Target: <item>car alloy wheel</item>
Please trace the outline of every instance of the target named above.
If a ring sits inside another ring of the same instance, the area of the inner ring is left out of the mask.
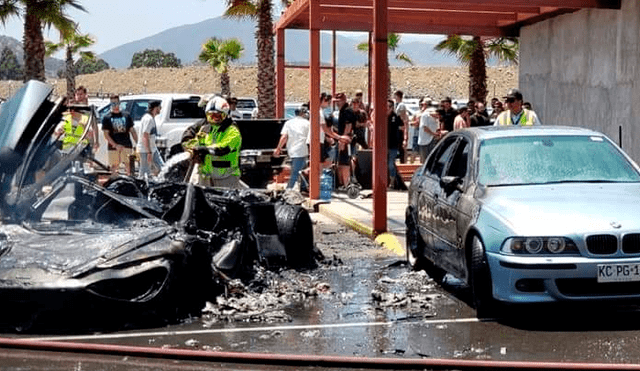
[[[497,304],[492,295],[492,282],[489,267],[486,259],[484,246],[480,237],[474,236],[472,241],[470,265],[469,269],[470,285],[472,291],[474,304],[479,318],[488,318],[497,314]]]

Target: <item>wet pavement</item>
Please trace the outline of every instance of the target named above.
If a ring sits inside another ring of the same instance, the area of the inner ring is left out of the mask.
[[[423,272],[410,272],[397,254],[372,242],[370,238],[335,223],[320,213],[315,213],[316,244],[326,257],[319,267],[308,271],[263,272],[260,290],[247,284],[238,284],[227,297],[252,297],[260,301],[276,301],[272,307],[251,308],[244,311],[226,301],[212,304],[212,312],[168,326],[134,328],[124,331],[33,334],[9,333],[2,335],[7,338],[82,344],[131,347],[173,351],[196,351],[202,354],[240,353],[246,355],[263,355],[366,357],[382,360],[417,360],[561,362],[580,362],[612,364],[620,363],[631,364],[640,362],[640,327],[637,320],[640,313],[635,307],[607,309],[598,308],[553,306],[534,308],[513,308],[509,319],[479,321],[468,304],[469,290],[448,275],[443,285],[437,285]],[[237,364],[214,359],[206,361],[170,355],[160,360],[158,356],[139,357],[125,352],[106,354],[34,351],[17,349],[0,349],[0,365],[3,370],[171,370],[175,369],[284,370],[320,369],[316,367],[275,365],[255,364]],[[333,365],[323,369],[344,369],[348,366]],[[263,300],[269,292],[275,296]],[[352,369],[367,369],[351,365]]]

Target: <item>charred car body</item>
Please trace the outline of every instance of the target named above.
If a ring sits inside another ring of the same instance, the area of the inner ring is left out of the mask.
[[[94,308],[122,308],[125,312],[173,314],[182,307],[198,307],[207,297],[220,292],[220,281],[240,274],[256,262],[271,266],[300,266],[312,263],[313,235],[309,214],[299,206],[287,204],[279,197],[252,190],[223,190],[196,186],[180,182],[149,182],[127,177],[115,177],[101,186],[84,162],[89,161],[83,139],[68,151],[60,152],[52,134],[67,109],[62,100],[50,101],[52,88],[44,83],[30,81],[4,105],[0,115],[0,202],[2,221],[0,225],[0,296],[5,311],[12,309],[33,315],[33,311],[24,309],[68,310],[88,305]]]

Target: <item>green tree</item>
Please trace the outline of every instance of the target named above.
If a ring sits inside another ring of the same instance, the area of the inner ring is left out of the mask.
[[[6,46],[2,51],[0,58],[0,80],[19,80],[23,78],[23,72],[21,67],[18,62],[17,58],[13,51]]]
[[[462,63],[469,66],[469,98],[478,101],[485,102],[487,97],[486,70],[486,62],[487,58],[494,57],[500,61],[512,64],[518,64],[519,44],[518,39],[510,37],[492,38],[484,38],[477,36],[470,38],[464,38],[458,35],[450,35],[433,48],[437,51],[445,52],[456,57]]]
[[[273,22],[272,13],[273,5],[271,0],[225,0],[227,4],[227,9],[224,16],[241,19],[248,18],[257,21],[256,37],[257,45],[258,71],[257,82],[258,118],[274,118],[276,105],[275,96],[275,73],[274,46],[275,42],[273,32]],[[287,4],[287,0],[281,1],[283,5]]]
[[[72,7],[84,11],[86,10],[75,0],[0,0],[0,22],[4,23],[11,17],[15,16],[24,18],[24,32],[23,37],[24,59],[24,74],[23,79],[25,82],[32,79],[43,81],[45,80],[45,67],[44,63],[45,55],[45,44],[42,32],[43,26],[50,27],[52,26],[61,31],[70,30],[74,29],[75,25],[71,19],[66,15],[65,11],[68,7]]]
[[[80,59],[89,60],[95,59],[95,55],[94,52],[82,50],[89,47],[95,43],[95,40],[87,34],[79,34],[76,29],[71,30],[61,31],[60,42],[58,43],[46,42],[46,55],[51,56],[60,50],[64,49],[66,54],[65,61],[65,73],[67,89],[67,96],[70,100],[74,97],[75,91],[75,82],[76,72],[74,59],[74,55],[78,54]]]
[[[210,65],[220,74],[221,90],[221,94],[229,96],[231,95],[230,80],[228,73],[228,69],[230,62],[239,59],[244,49],[242,43],[238,40],[234,38],[225,40],[220,40],[216,38],[211,38],[202,45],[202,50],[198,57],[200,61]]]
[[[147,67],[151,68],[170,67],[181,67],[181,61],[176,57],[174,53],[164,53],[161,49],[150,50],[152,49],[147,49],[142,52],[134,53],[131,64],[129,68],[134,68]]]
[[[98,58],[95,58],[91,60],[86,59],[82,59],[78,60],[75,64],[75,72],[76,76],[85,74],[89,74],[96,73],[101,71],[111,69],[108,63],[102,59]]]
[[[400,43],[401,39],[401,35],[396,33],[388,33],[387,38],[387,42],[388,52],[395,53]],[[413,66],[413,62],[409,56],[405,53],[399,53],[395,54],[395,60],[403,61]],[[364,52],[368,52],[370,48],[369,42],[364,42],[357,45],[356,48],[359,51]],[[390,68],[388,65],[387,77],[388,83],[388,87],[391,88],[391,77]],[[371,71],[369,68],[369,85],[371,82]],[[369,66],[371,66],[371,61],[369,61]],[[389,92],[387,92],[387,96],[390,96]]]

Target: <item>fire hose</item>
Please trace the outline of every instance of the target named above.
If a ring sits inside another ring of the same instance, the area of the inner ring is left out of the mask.
[[[4,348],[45,351],[100,354],[195,361],[272,365],[330,367],[369,368],[374,369],[433,369],[446,370],[450,369],[465,370],[477,370],[481,369],[494,370],[640,370],[640,364],[616,364],[594,363],[559,362],[504,361],[480,360],[442,359],[431,358],[423,359],[408,359],[319,355],[313,355],[250,353],[161,348],[105,344],[50,341],[39,341],[35,339],[22,339],[0,338],[0,347]]]

